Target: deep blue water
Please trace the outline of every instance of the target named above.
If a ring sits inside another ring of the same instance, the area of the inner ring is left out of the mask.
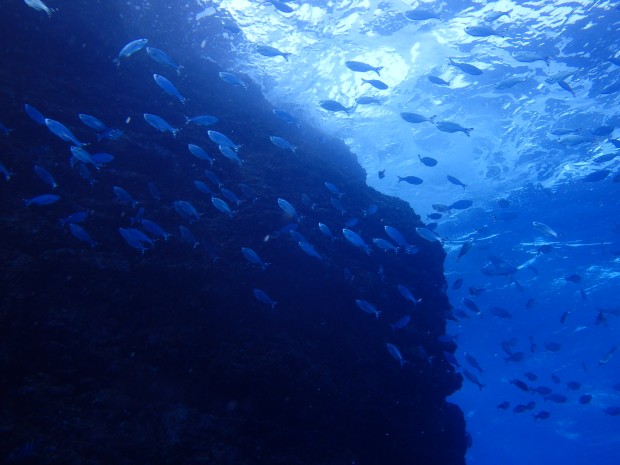
[[[601,90],[617,82],[617,6],[603,2],[573,2],[533,5],[496,4],[495,10],[522,8],[541,15],[502,18],[510,33],[504,38],[493,37],[489,45],[463,41],[461,30],[468,13],[489,4],[457,2],[427,5],[442,12],[441,19],[413,26],[398,15],[380,15],[343,40],[327,19],[316,43],[305,50],[293,40],[295,29],[314,31],[310,14],[279,14],[271,4],[214,3],[214,15],[195,19],[210,3],[187,5],[174,2],[51,2],[59,10],[48,17],[17,0],[10,0],[4,9],[1,124],[13,130],[3,136],[0,160],[12,177],[2,181],[4,233],[8,243],[28,243],[29,255],[20,258],[7,253],[5,260],[24,273],[21,287],[34,289],[11,301],[11,309],[25,312],[46,307],[38,296],[55,296],[48,305],[72,316],[50,323],[63,341],[77,336],[74,352],[90,337],[72,335],[70,322],[80,321],[78,310],[62,300],[62,287],[81,282],[81,269],[54,269],[55,249],[80,257],[91,248],[66,228],[48,226],[75,210],[90,212],[82,227],[96,241],[100,273],[83,293],[97,311],[115,314],[97,344],[136,333],[136,353],[153,344],[148,328],[166,326],[169,317],[159,313],[179,301],[173,294],[162,301],[149,300],[148,286],[132,290],[134,273],[127,274],[123,287],[111,291],[106,285],[114,270],[132,270],[155,287],[171,285],[190,302],[178,317],[192,340],[224,338],[197,324],[204,333],[191,333],[201,306],[266,306],[248,294],[253,287],[271,291],[287,273],[246,275],[222,214],[191,183],[195,176],[217,189],[201,172],[209,164],[192,156],[183,145],[196,140],[220,161],[224,159],[199,126],[185,125],[185,116],[214,113],[220,120],[213,128],[243,142],[252,172],[229,160],[212,168],[240,198],[242,181],[262,199],[253,208],[250,194],[236,219],[235,232],[253,233],[247,243],[276,269],[289,258],[296,245],[271,240],[287,222],[276,205],[262,200],[284,197],[310,218],[323,214],[335,234],[354,216],[368,242],[388,221],[409,221],[408,239],[422,242],[408,213],[378,213],[381,221],[362,215],[377,200],[357,185],[365,176],[346,152],[342,139],[355,153],[373,189],[404,199],[425,222],[433,204],[473,199],[473,208],[444,214],[436,228],[447,255],[444,263],[424,261],[418,275],[401,277],[387,255],[376,249],[365,263],[354,248],[330,256],[335,244],[316,230],[302,230],[329,264],[328,270],[316,259],[299,266],[308,284],[272,297],[282,309],[328,297],[339,312],[357,298],[390,300],[395,295],[381,278],[385,264],[387,282],[408,278],[417,295],[431,294],[439,308],[446,303],[424,286],[443,270],[453,311],[446,329],[457,345],[458,371],[473,373],[484,386],[481,390],[465,378],[462,388],[449,398],[463,410],[473,445],[467,453],[467,464],[513,463],[616,464],[619,442],[618,287],[620,247],[618,161],[612,157],[601,165],[594,158],[618,152],[618,93],[601,94]],[[351,116],[327,112],[317,106],[322,99],[350,100],[359,93],[346,70],[332,67],[357,50],[379,48],[363,31],[374,30],[405,57],[409,52],[401,34],[410,27],[421,45],[442,25],[446,39],[461,56],[472,55],[486,72],[474,86],[448,66],[427,61],[434,54],[445,55],[444,45],[424,51],[423,74],[440,74],[453,82],[451,89],[436,88],[386,53],[382,78],[391,85],[384,104],[372,112],[358,106]],[[202,246],[178,248],[159,242],[143,256],[120,237],[117,228],[129,228],[138,209],[113,198],[112,184],[127,190],[180,244],[179,217],[171,202],[182,199],[201,205],[210,221],[186,223]],[[98,170],[86,164],[70,170],[67,145],[24,113],[25,102],[68,126],[92,153],[109,151],[116,159]],[[268,137],[277,120],[258,117],[272,110],[261,94],[300,120],[299,126],[279,121],[277,135],[298,146],[296,154],[314,151],[342,193],[343,215],[328,189],[310,183],[317,170],[313,161],[274,147]],[[544,87],[547,65],[504,64],[509,53],[526,47],[553,56],[553,70],[577,69],[569,82],[577,97],[558,87]],[[272,44],[294,53],[290,59],[259,65],[252,44],[268,37],[250,26],[276,22],[290,41],[272,35]],[[112,61],[126,42],[144,37],[185,67],[180,74],[150,59],[143,49],[121,60],[118,69]],[[475,127],[471,135],[439,133],[433,126],[400,126],[399,111],[418,112]],[[186,334],[168,334],[161,353],[148,354],[149,362],[180,376],[202,360],[184,361],[177,373],[175,350]],[[20,202],[51,191],[32,171],[34,164],[47,168],[58,183],[59,203],[25,209]],[[169,413],[171,437],[210,421],[180,407]],[[118,140],[97,141],[95,133],[78,120],[81,111],[125,132]],[[577,128],[589,137],[585,145],[562,145],[547,133],[551,127]],[[224,398],[206,402],[193,389],[179,393],[172,383],[152,389],[192,399],[207,409],[226,410]],[[178,137],[159,133],[144,121],[143,113],[157,114],[182,131]],[[509,72],[527,78],[521,90],[494,93],[492,85]],[[185,106],[154,84],[153,72],[169,78],[190,101]],[[31,460],[42,451],[31,452],[27,432],[19,431],[22,447],[11,444],[9,460]],[[215,265],[205,272],[202,263],[214,263],[235,279],[227,287],[209,287]],[[227,327],[264,327],[254,314],[239,324],[237,312],[216,322]],[[488,276],[480,271],[497,257],[514,269],[506,276]],[[249,84],[248,91],[219,79],[218,70],[229,70]],[[140,312],[126,317],[114,312],[128,295]],[[78,367],[89,380],[100,367],[84,358]],[[439,159],[438,169],[420,166],[417,152]],[[420,188],[396,182],[407,174],[425,178]],[[560,235],[552,238],[533,227],[533,221],[547,224]],[[175,281],[175,270],[202,269],[201,274]],[[584,182],[585,175],[605,169],[610,172],[598,182]],[[446,173],[467,181],[466,189],[446,183]],[[330,12],[326,18],[347,18],[357,7]],[[401,4],[372,4],[386,12],[404,8]],[[366,292],[363,297],[345,287],[352,269],[354,288]],[[433,340],[430,359],[440,359],[441,345]],[[466,240],[473,240],[471,251],[455,259]],[[296,11],[321,3],[289,2]],[[465,360],[466,352],[479,361],[482,373]],[[127,383],[140,393],[140,372]],[[464,297],[478,305],[479,315],[464,306]],[[278,154],[282,159],[260,161],[260,153]],[[291,318],[292,334],[304,334],[302,327]],[[147,184],[156,179],[159,192],[155,197]],[[557,399],[534,390],[546,386]],[[518,351],[524,354],[519,361],[505,360]],[[612,131],[603,135],[593,134],[604,125]],[[296,194],[301,187],[311,199],[307,201]],[[514,380],[526,382],[528,392],[518,388]],[[97,16],[115,20],[98,25]],[[452,288],[457,279],[464,280],[461,289]],[[24,325],[5,318],[8,327]],[[231,28],[237,18],[242,30]]]

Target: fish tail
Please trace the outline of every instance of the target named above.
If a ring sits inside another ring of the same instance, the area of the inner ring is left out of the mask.
[[[404,180],[402,177],[398,176],[397,175],[398,179],[398,182],[400,182]]]
[[[547,66],[550,66],[551,57],[550,56],[546,56],[545,58],[544,56],[544,60]]]
[[[288,63],[289,59],[288,57],[292,54],[290,53],[283,53],[282,55],[284,59],[285,59]]]
[[[378,74],[376,75],[380,76],[380,71],[384,68],[382,66],[374,68],[374,71]]]

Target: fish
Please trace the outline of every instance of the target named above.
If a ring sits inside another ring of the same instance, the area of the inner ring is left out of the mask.
[[[97,118],[88,114],[80,113],[78,117],[84,124],[92,129],[99,131],[105,132],[111,130],[104,123]]]
[[[451,65],[456,67],[467,74],[474,75],[479,75],[483,74],[483,71],[475,66],[465,63],[460,62],[456,62],[451,58],[449,59]]]
[[[406,327],[410,322],[411,318],[409,315],[405,315],[390,325],[393,331],[394,331],[398,329],[402,329]]]
[[[535,419],[540,420],[544,420],[549,418],[551,414],[550,412],[546,411],[540,411],[533,415],[533,416]]]
[[[470,299],[466,297],[465,296],[462,300],[462,301],[466,308],[473,312],[477,314],[481,313],[480,309],[476,303]]]
[[[222,155],[223,155],[227,158],[241,165],[245,163],[245,161],[239,158],[236,151],[231,148],[227,146],[220,145],[219,144],[218,149]]]
[[[315,248],[304,238],[304,240],[298,242],[298,246],[307,254],[322,261],[325,258],[318,252],[317,252]]]
[[[560,379],[556,374],[552,373],[551,376],[552,381],[556,384],[560,384],[561,380]]]
[[[54,12],[58,10],[56,9],[51,8],[44,4],[42,0],[24,0],[25,3],[30,7],[38,11],[42,11],[46,13],[50,18]]]
[[[380,72],[384,67],[374,67],[366,63],[358,61],[345,61],[345,66],[351,70],[355,72],[367,72],[371,71],[376,73],[380,77]]]
[[[220,192],[225,198],[234,203],[238,206],[242,203],[242,201],[232,190],[224,188],[220,188]]]
[[[283,121],[288,124],[292,124],[297,126],[300,127],[300,120],[289,113],[285,111],[277,109],[273,109],[272,111],[275,116],[282,121]]]
[[[524,375],[528,380],[532,381],[536,381],[538,378],[539,377],[535,374],[531,372],[528,372],[524,373]]]
[[[427,219],[436,220],[438,220],[442,218],[444,216],[440,213],[430,213],[432,214],[427,214]]]
[[[346,108],[340,103],[336,101],[332,100],[323,100],[319,102],[320,107],[324,109],[331,112],[344,112],[348,114],[353,111],[353,108]]]
[[[466,255],[473,245],[473,240],[468,240],[463,243],[456,258],[457,261],[465,255]]]
[[[505,362],[520,362],[525,358],[525,354],[522,352],[515,352],[504,358]]]
[[[285,61],[289,61],[289,57],[291,53],[282,52],[276,48],[270,46],[264,45],[257,45],[256,50],[260,55],[268,57],[275,57],[279,56],[284,57]]]
[[[228,147],[232,149],[236,152],[240,149],[241,145],[236,144],[229,138],[223,134],[217,131],[210,130],[206,132],[208,136],[216,145],[221,146]]]
[[[503,37],[503,34],[499,32],[495,29],[487,25],[472,25],[474,26],[469,26],[464,29],[465,33],[473,37],[481,37],[498,36]]]
[[[51,173],[44,168],[38,165],[35,165],[34,168],[35,174],[44,182],[50,186],[53,191],[58,185],[51,174]]]
[[[382,312],[377,310],[374,306],[365,300],[357,299],[356,298],[355,302],[358,308],[365,312],[366,313],[374,315],[378,320],[379,316]]]
[[[181,73],[181,71],[184,67],[178,64],[165,52],[159,49],[152,47],[146,47],[146,52],[149,57],[158,63],[173,68],[179,76]]]
[[[404,359],[399,349],[394,345],[390,343],[386,343],[386,348],[391,357],[399,363],[401,367],[404,365]]]
[[[93,165],[97,169],[101,168],[101,164],[93,159],[91,155],[87,151],[80,147],[76,146],[70,146],[70,150],[74,159],[85,164],[89,164]],[[72,166],[74,166],[74,162],[72,158]]]
[[[516,77],[510,77],[503,80],[499,82],[494,85],[494,89],[499,90],[504,90],[509,89],[517,85],[526,81],[526,77],[518,77],[514,76]]]
[[[45,125],[45,118],[42,113],[33,106],[27,103],[24,105],[24,109],[28,116],[36,123],[41,125]]]
[[[455,177],[454,177],[450,175],[446,175],[447,179],[449,182],[458,186],[462,186],[465,190],[466,187],[466,184],[465,184]]]
[[[251,248],[243,247],[241,249],[243,255],[249,262],[258,265],[264,272],[270,264],[270,263],[263,261],[261,257],[253,250]]]
[[[192,123],[207,127],[212,125],[218,122],[220,118],[210,115],[200,115],[193,117],[186,117],[186,124]]]
[[[616,350],[616,346],[613,346],[605,355],[604,357],[599,360],[597,364],[598,366],[602,366],[606,364],[610,361]]]
[[[122,188],[117,186],[113,186],[113,191],[118,201],[131,207],[131,208],[135,208],[140,203],[134,199],[126,190]]]
[[[564,71],[556,73],[550,76],[545,79],[545,82],[549,84],[560,83],[558,82],[563,81],[569,77],[575,74],[576,71],[575,71],[567,70],[569,71]]]
[[[433,19],[440,19],[440,14],[431,10],[420,8],[414,8],[416,9],[409,10],[404,13],[404,16],[408,19],[412,21],[423,21]]]
[[[346,228],[342,228],[342,233],[346,240],[354,246],[362,249],[369,255],[371,254],[371,250],[370,246],[366,244],[364,240],[358,234],[351,230]]]
[[[88,217],[89,216],[88,212],[84,211],[79,211],[69,215],[66,217],[59,220],[59,224],[63,226],[66,225],[71,224],[75,224],[84,222]]]
[[[448,133],[464,132],[469,138],[471,133],[475,128],[466,128],[456,123],[448,121],[439,121],[435,123],[436,128],[440,131]]]
[[[430,157],[421,157],[418,153],[418,157],[421,163],[425,165],[425,166],[432,167],[436,166],[438,163],[439,162],[435,159]]]
[[[76,224],[70,223],[69,225],[69,229],[72,235],[79,240],[87,243],[94,248],[97,244],[92,238],[85,230],[85,229],[80,226]]]
[[[298,219],[300,217],[299,216],[294,206],[290,203],[284,199],[278,197],[277,202],[279,207],[289,216],[294,219]]]
[[[253,294],[254,296],[259,302],[264,303],[268,305],[273,309],[277,306],[278,302],[273,300],[266,292],[260,289],[256,288],[253,289]]]
[[[465,199],[466,200],[460,200],[455,202],[448,207],[451,211],[453,209],[460,210],[464,210],[469,208],[473,206],[473,202],[474,201]]]
[[[450,211],[450,206],[445,205],[441,204],[432,204],[432,206],[433,210],[434,210],[441,213],[446,213]]]
[[[606,169],[601,170],[595,171],[589,174],[582,178],[583,183],[584,182],[599,182],[607,178],[611,171]]]
[[[291,150],[294,154],[297,148],[297,147],[294,146],[284,138],[277,136],[270,136],[269,138],[270,140],[275,146],[280,148],[284,150]]]
[[[534,221],[531,225],[537,230],[545,235],[558,239],[561,236],[551,228],[548,226],[546,224]]]
[[[440,241],[440,237],[435,233],[427,228],[417,227],[416,229],[416,233],[422,238],[430,242]]]
[[[497,408],[501,409],[506,410],[510,407],[510,402],[508,401],[504,401],[497,405]]]
[[[576,95],[574,91],[567,82],[563,81],[559,81],[558,84],[561,88],[567,91],[572,94],[573,97],[576,97]]]
[[[466,352],[465,353],[465,359],[468,364],[479,371],[481,374],[483,371],[478,361],[470,354]]]
[[[211,164],[213,164],[214,160],[204,149],[197,145],[193,144],[188,144],[188,149],[196,158],[207,161]]]
[[[532,391],[537,393],[541,395],[547,395],[551,393],[552,391],[552,389],[548,387],[544,386],[537,386],[539,387],[532,388]]]
[[[207,184],[202,181],[198,180],[194,180],[194,186],[200,191],[205,194],[212,196],[215,194]]]
[[[370,85],[379,90],[385,90],[389,88],[389,86],[382,81],[375,79],[367,80],[369,79],[362,79],[362,83],[370,84]]]
[[[589,404],[591,401],[593,397],[592,395],[584,394],[579,397],[578,402],[583,405]]]
[[[193,205],[189,202],[180,200],[173,202],[173,207],[176,212],[184,219],[191,223],[200,220],[200,215]]]
[[[246,91],[249,86],[250,85],[235,75],[231,73],[227,72],[218,72],[220,79],[229,84],[234,86],[241,87]]]
[[[142,39],[137,39],[129,42],[124,46],[122,48],[118,54],[118,56],[113,60],[116,65],[120,67],[120,60],[123,58],[128,58],[135,53],[141,50],[145,47],[149,40],[145,38],[140,38]]]
[[[555,403],[566,403],[568,399],[566,395],[556,393],[552,393],[548,395],[543,397],[544,400],[548,400]]]
[[[154,242],[145,234],[141,231],[137,229],[133,228],[118,228],[119,233],[126,243],[137,250],[142,254],[147,250],[154,247]]]
[[[433,75],[428,75],[427,78],[431,83],[438,85],[446,86],[450,86],[450,82],[446,81],[445,80]]]
[[[368,105],[375,104],[379,105],[383,103],[383,99],[377,97],[369,96],[362,96],[355,99],[355,102],[360,105]]]
[[[51,132],[64,141],[72,143],[76,146],[82,147],[88,144],[80,142],[70,130],[60,122],[47,118],[44,120],[45,124]]]
[[[184,104],[188,102],[188,99],[183,96],[174,85],[173,83],[163,76],[157,74],[153,74],[154,81],[163,91],[176,98],[182,103]]]
[[[220,189],[223,185],[218,176],[213,172],[205,168],[204,173],[205,175],[208,179],[210,181]]]
[[[290,13],[294,11],[293,8],[283,1],[277,0],[268,0],[277,10],[282,12],[285,13]]]
[[[576,381],[570,381],[566,383],[568,389],[571,390],[577,390],[581,388],[581,383],[580,383]]]
[[[145,113],[143,116],[145,121],[154,128],[161,132],[171,132],[175,138],[178,133],[180,130],[173,127],[166,121],[162,118],[156,115],[152,114]]]
[[[463,373],[464,377],[474,384],[479,387],[480,391],[481,390],[487,385],[485,385],[480,382],[475,374],[465,369],[464,368]]]
[[[572,274],[568,276],[564,279],[567,281],[575,283],[579,283],[582,279],[582,277],[576,274]]]
[[[167,241],[172,235],[164,230],[161,226],[154,221],[146,218],[141,218],[140,223],[147,233],[148,233],[155,237],[160,237]]]
[[[487,13],[483,16],[484,21],[491,22],[495,21],[501,17],[505,15],[509,17],[511,10],[507,10],[509,11],[491,11]]]
[[[221,212],[224,213],[230,217],[234,216],[234,213],[227,203],[222,199],[216,196],[212,196],[211,201],[214,207]]]
[[[423,183],[422,179],[415,176],[408,176],[402,177],[398,176],[398,182],[404,181],[410,184],[415,185],[419,185]]]
[[[510,277],[514,275],[519,269],[508,262],[498,257],[490,255],[489,257],[489,263],[482,268],[481,271],[484,274],[488,276],[505,276]]]
[[[372,241],[377,247],[381,249],[386,251],[390,250],[395,252],[398,251],[398,247],[397,247],[389,241],[386,240],[381,238],[373,238]]]
[[[399,292],[404,299],[409,301],[413,303],[415,305],[417,305],[422,302],[422,298],[415,298],[412,292],[405,286],[401,284],[400,283],[397,287]]]
[[[414,113],[408,112],[401,112],[400,115],[403,120],[410,123],[414,124],[426,122],[433,122],[436,117],[435,115],[430,117],[426,117],[422,115]]]
[[[179,233],[182,240],[192,245],[193,248],[199,247],[200,243],[196,238],[190,229],[180,224],[179,229]]]
[[[606,415],[612,416],[616,416],[620,415],[620,406],[608,406],[610,407],[606,407],[603,411]]]
[[[502,318],[509,319],[513,316],[508,312],[508,311],[501,307],[495,306],[490,306],[489,309],[492,315]]]
[[[533,51],[516,51],[511,54],[516,61],[530,63],[538,61],[544,61],[548,67],[550,64],[550,56],[546,56],[540,53]]]
[[[44,206],[53,204],[60,200],[60,196],[53,194],[43,194],[29,199],[25,199],[24,202],[25,207],[29,207],[33,205],[36,206]]]
[[[453,283],[451,288],[454,290],[459,290],[461,287],[464,281],[462,278],[457,278]]]
[[[512,384],[521,390],[525,392],[529,392],[531,389],[526,383],[521,380],[517,379],[512,379],[510,382],[510,384]]]

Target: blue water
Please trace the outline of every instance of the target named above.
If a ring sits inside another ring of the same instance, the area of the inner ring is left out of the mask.
[[[156,161],[141,153],[134,158],[110,141],[102,148],[122,157],[127,170],[142,173],[144,179],[128,178],[121,186],[145,200],[149,195],[142,182],[153,173],[180,184],[181,174],[170,171],[166,159],[176,149],[173,137],[150,143],[156,132],[141,119],[144,111],[158,114],[179,127],[185,120],[176,100],[155,86],[150,74],[159,72],[175,82],[185,96],[209,96],[213,89],[184,86],[187,74],[199,75],[213,63],[251,83],[248,100],[259,94],[302,121],[279,135],[294,144],[316,127],[327,135],[317,143],[333,143],[331,137],[346,142],[367,174],[367,183],[378,191],[404,199],[424,221],[435,205],[473,199],[473,208],[443,214],[436,230],[447,253],[444,269],[455,317],[446,328],[458,345],[456,355],[461,368],[477,375],[484,389],[464,380],[462,389],[449,398],[463,409],[473,443],[466,456],[468,464],[516,463],[615,464],[620,447],[619,416],[608,414],[620,405],[618,337],[620,257],[620,189],[617,153],[619,137],[618,92],[600,93],[620,80],[617,30],[620,12],[614,2],[431,2],[424,4],[440,18],[412,22],[403,17],[411,2],[339,2],[326,8],[323,2],[288,2],[293,12],[283,13],[270,4],[237,0],[182,2],[133,1],[109,3],[118,21],[102,25],[89,16],[88,2],[72,4],[49,0],[48,5],[59,10],[49,16],[16,0],[3,7],[30,34],[30,42],[15,43],[5,36],[6,62],[28,67],[28,49],[44,41],[53,53],[39,63],[37,80],[2,85],[8,105],[0,113],[2,125],[17,131],[27,126],[29,138],[10,148],[22,150],[30,158],[0,155],[0,160],[13,174],[30,171],[31,162],[46,163],[61,185],[70,181],[63,170],[55,170],[49,133],[34,130],[22,109],[26,102],[84,135],[86,130],[74,116],[63,115],[63,102],[88,101],[82,112],[92,112],[109,125],[137,135]],[[124,44],[144,36],[186,68],[180,73],[152,62],[143,51],[122,60],[117,72],[112,61]],[[208,113],[217,109],[223,134],[237,126],[241,109],[227,106],[226,92],[244,92],[241,88],[220,86],[214,91],[212,108],[194,110]],[[408,124],[398,114],[405,111],[454,122],[473,129],[470,135],[440,132],[432,122]],[[331,99],[353,108],[359,96],[379,97],[381,105],[356,106],[351,114],[329,112],[319,107],[320,100]],[[48,73],[80,88],[73,93],[42,95],[37,89]],[[466,27],[481,24],[490,11],[512,12],[490,23],[501,35],[474,37],[463,32]],[[481,271],[493,255],[518,268],[509,276],[487,276]],[[522,380],[532,389],[543,385],[566,397],[566,402],[552,402],[539,393],[522,391],[509,381]],[[356,60],[383,66],[381,75],[355,73],[343,66],[344,60]],[[261,131],[262,121],[247,121],[246,132],[262,150],[274,149]],[[10,196],[28,198],[46,191],[38,178],[28,179]],[[448,57],[480,67],[484,74],[474,77],[449,65]],[[256,44],[273,46],[291,55],[289,60],[257,54]],[[217,232],[201,224],[191,227],[203,242],[218,243]],[[525,50],[539,53],[551,63],[515,61],[514,53]],[[585,140],[573,145],[548,131],[566,127]],[[174,192],[161,192],[165,198],[189,198],[197,193],[190,184]],[[524,80],[508,90],[496,90],[497,83],[514,75]],[[90,198],[88,178],[79,185],[89,209],[102,199]],[[544,80],[563,71],[571,91]],[[361,79],[381,79],[390,87],[385,92],[370,88]],[[511,363],[502,342],[509,341],[512,352],[524,352],[523,360]],[[424,180],[418,187],[398,182],[398,176],[416,176]],[[545,223],[559,235],[553,238],[534,228],[532,222]],[[586,175],[602,170],[610,171],[601,181],[583,182]],[[111,242],[103,230],[83,225],[96,239]],[[436,168],[421,165],[417,154],[438,159]],[[432,74],[450,82],[450,87],[433,85],[426,77]],[[465,361],[465,352],[475,357],[482,368],[482,374]],[[205,261],[219,257],[216,246],[204,248]],[[113,211],[104,217],[117,227],[126,226]],[[464,307],[465,296],[479,305],[480,315]],[[468,185],[465,189],[447,182],[446,175],[455,176]],[[279,179],[269,189],[282,193],[288,179]],[[462,243],[473,240],[471,250],[457,260]],[[510,319],[493,315],[492,306],[508,311]],[[514,408],[532,401],[535,405],[518,414]],[[120,95],[133,94],[135,101],[118,100]],[[464,279],[461,289],[451,289],[456,279]],[[578,402],[581,395],[593,396],[587,404]],[[470,295],[469,288],[485,289],[477,296]],[[567,382],[580,382],[579,389],[569,389]],[[148,107],[134,108],[135,102],[148,102]],[[527,380],[525,372],[536,374],[537,380]],[[611,155],[606,162],[596,162],[601,155]],[[549,412],[549,418],[535,418],[540,412]],[[40,226],[32,213],[33,230]],[[576,273],[578,283],[565,279]]]

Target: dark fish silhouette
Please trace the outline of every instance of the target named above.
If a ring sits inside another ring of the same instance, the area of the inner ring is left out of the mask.
[[[415,185],[419,185],[423,183],[423,179],[413,176],[408,176],[402,177],[398,176],[398,182],[404,181],[410,184]]]

